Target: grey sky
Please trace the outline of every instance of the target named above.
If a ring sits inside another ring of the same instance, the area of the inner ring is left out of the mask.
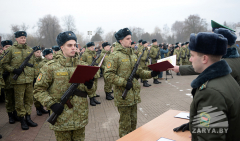
[[[163,28],[163,25],[167,24],[170,29],[175,20],[182,21],[191,14],[197,14],[201,17],[206,19],[210,28],[210,20],[212,19],[220,23],[226,22],[240,22],[240,15],[239,17],[240,9],[240,0],[141,0],[101,0],[0,0],[0,14],[1,20],[0,33],[11,33],[10,26],[12,24],[19,24],[25,23],[31,27],[27,32],[32,33],[37,30],[36,26],[39,19],[48,14],[50,14],[58,17],[61,22],[63,16],[68,15],[73,15],[75,19],[75,23],[78,31],[86,35],[89,30],[95,31],[96,28],[100,26],[104,29],[105,33],[118,30],[122,28],[132,26],[144,28],[148,32],[152,33],[156,26]]]

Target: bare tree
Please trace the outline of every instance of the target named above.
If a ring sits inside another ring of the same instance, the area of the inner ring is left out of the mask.
[[[109,32],[105,35],[104,40],[110,43],[110,44],[114,43],[112,41],[112,37],[114,33],[112,30],[111,32]]]
[[[70,31],[76,32],[75,20],[73,16],[71,15],[66,15],[68,16],[64,16],[62,19],[64,24],[65,29],[63,30]]]
[[[21,25],[20,26],[21,30],[26,31],[29,29],[29,25],[27,25],[24,23]]]
[[[104,29],[103,31],[102,27],[97,27],[97,30],[96,28],[95,33],[100,34],[98,35],[102,35],[104,33]]]
[[[61,32],[61,27],[60,27],[58,18],[54,16],[48,15],[44,16],[43,18],[39,19],[38,24],[38,31],[40,35],[41,39],[41,42],[45,44],[43,45],[47,48],[51,48],[50,47],[57,44],[56,39],[57,35]]]
[[[162,34],[164,41],[166,41],[168,37],[170,30],[170,29],[166,23],[163,27],[163,34]]]

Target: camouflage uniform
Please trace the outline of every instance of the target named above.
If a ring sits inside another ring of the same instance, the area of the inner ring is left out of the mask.
[[[185,47],[182,47],[181,54],[183,56],[182,59],[182,65],[188,65],[188,60],[189,60],[187,55],[188,51],[189,50]]]
[[[157,62],[156,58],[159,51],[159,47],[156,45],[152,45],[150,52],[150,55],[149,55],[151,58],[152,64],[158,63]],[[161,55],[159,52],[159,58],[157,59],[161,59]],[[157,76],[155,77],[154,78],[154,79],[158,79],[158,76]]]
[[[91,65],[92,62],[94,57],[96,57],[96,52],[94,51],[92,51],[87,48],[81,57],[81,58],[80,60],[85,62],[89,65]],[[95,78],[94,83],[95,89],[93,94],[88,96],[91,97],[89,98],[96,97],[97,83],[98,78],[100,78],[100,69],[94,77]],[[96,63],[99,63],[99,59],[100,60],[99,58]]]
[[[109,59],[110,51],[105,51],[107,50],[102,49],[101,55],[99,59],[100,61],[102,59],[106,52],[106,55],[101,66],[101,67],[103,70],[103,74],[105,77],[104,72],[107,62],[109,62]],[[113,87],[112,83],[111,83],[105,80],[107,79],[104,77],[104,91],[110,93],[112,92],[112,87]]]
[[[1,62],[0,63],[0,96],[1,94],[1,89],[4,88],[5,84],[5,83],[2,76],[3,72],[3,68]]]
[[[52,60],[47,63],[40,69],[40,73],[35,84],[34,93],[34,97],[43,105],[49,109],[52,105],[61,101],[62,96],[72,83],[67,83],[70,79],[78,64],[79,65],[89,65],[84,62],[79,60],[77,57],[70,58],[66,58],[60,53],[56,56],[56,60]],[[54,125],[50,125],[50,129],[55,131],[55,134],[58,141],[65,141],[70,139],[68,137],[76,138],[73,140],[84,140],[85,133],[85,127],[88,123],[88,104],[87,97],[82,97],[74,95],[70,100],[70,101],[73,106],[74,107],[70,109],[65,103],[64,109]],[[91,95],[94,91],[94,86],[89,90],[84,84],[80,84],[78,88],[79,90],[87,92],[88,95]]]
[[[41,67],[39,66],[43,59],[41,58],[43,57],[36,58],[33,54],[34,60],[35,58],[34,71],[34,76],[33,87],[39,74],[40,70]],[[34,99],[33,97],[34,104],[36,108],[39,108],[41,105],[39,101],[36,101],[35,97]]]
[[[138,47],[137,51],[138,53],[139,56],[139,52],[143,52],[142,51],[144,47],[144,46],[139,44]]]
[[[107,67],[105,67],[105,76],[108,82],[115,84],[114,85],[114,100],[115,106],[117,106],[120,114],[119,127],[119,136],[121,137],[129,133],[135,129],[136,129],[137,117],[137,103],[141,102],[140,94],[140,90],[141,86],[136,78],[133,79],[132,84],[133,82],[133,87],[129,90],[125,100],[122,99],[122,94],[125,89],[127,83],[127,79],[128,79],[137,60],[137,58],[133,51],[129,48],[125,48],[121,46],[121,45],[117,43],[115,49],[115,50],[109,57],[109,62],[107,63]],[[145,71],[139,66],[136,74],[142,79],[151,78],[151,72],[149,71]]]
[[[13,77],[14,75],[13,70],[18,68],[27,56],[34,50],[25,44],[23,45],[19,44],[16,42],[14,42],[13,47],[12,45],[9,49],[9,53],[3,58],[2,63],[3,68],[10,72],[10,83],[13,84],[15,100],[15,108],[17,112],[18,116],[22,117],[26,115],[26,114],[30,115],[31,113],[31,108],[33,101],[33,93],[32,95],[33,89],[34,70],[35,69],[27,66],[24,68],[24,72],[20,74],[17,80],[14,80]],[[34,58],[32,57],[29,61],[30,64],[34,64]]]
[[[180,56],[182,56],[180,48],[179,50],[177,49],[174,50],[174,55],[176,55],[176,65],[181,66],[182,64],[182,57]]]
[[[146,49],[148,49],[147,46],[144,52],[143,51],[143,47],[142,50],[139,50],[139,55],[137,56],[140,56],[143,52],[143,54],[140,61],[140,63],[139,67],[140,65],[143,70],[148,70],[149,61],[146,61],[148,54],[149,51]],[[142,79],[142,81],[146,81],[148,79]]]
[[[45,58],[39,63],[39,69],[40,69],[48,62],[52,60],[49,60]]]

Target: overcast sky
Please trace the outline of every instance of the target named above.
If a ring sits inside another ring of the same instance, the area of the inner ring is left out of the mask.
[[[0,33],[11,33],[10,26],[12,24],[20,24],[24,23],[32,27],[26,32],[32,33],[38,30],[36,26],[39,19],[44,17],[45,15],[50,14],[58,17],[61,22],[63,16],[70,15],[74,15],[77,30],[87,36],[87,31],[94,31],[98,27],[102,27],[105,33],[123,28],[132,26],[144,28],[148,32],[152,33],[156,26],[163,28],[163,25],[167,24],[170,29],[175,20],[182,21],[191,14],[198,14],[200,17],[205,18],[210,27],[210,21],[212,19],[222,24],[224,21],[231,22],[240,22],[240,0],[137,0],[66,0],[0,0],[0,16],[1,20]]]

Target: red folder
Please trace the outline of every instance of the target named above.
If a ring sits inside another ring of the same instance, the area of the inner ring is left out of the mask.
[[[95,74],[96,74],[100,67],[92,66],[90,66],[78,65],[73,74],[71,78],[70,79],[69,83],[84,83],[94,78]]]
[[[171,68],[175,67],[168,61],[165,61],[157,63],[150,65],[147,66],[151,69],[151,70],[160,72],[165,71],[170,68]]]

